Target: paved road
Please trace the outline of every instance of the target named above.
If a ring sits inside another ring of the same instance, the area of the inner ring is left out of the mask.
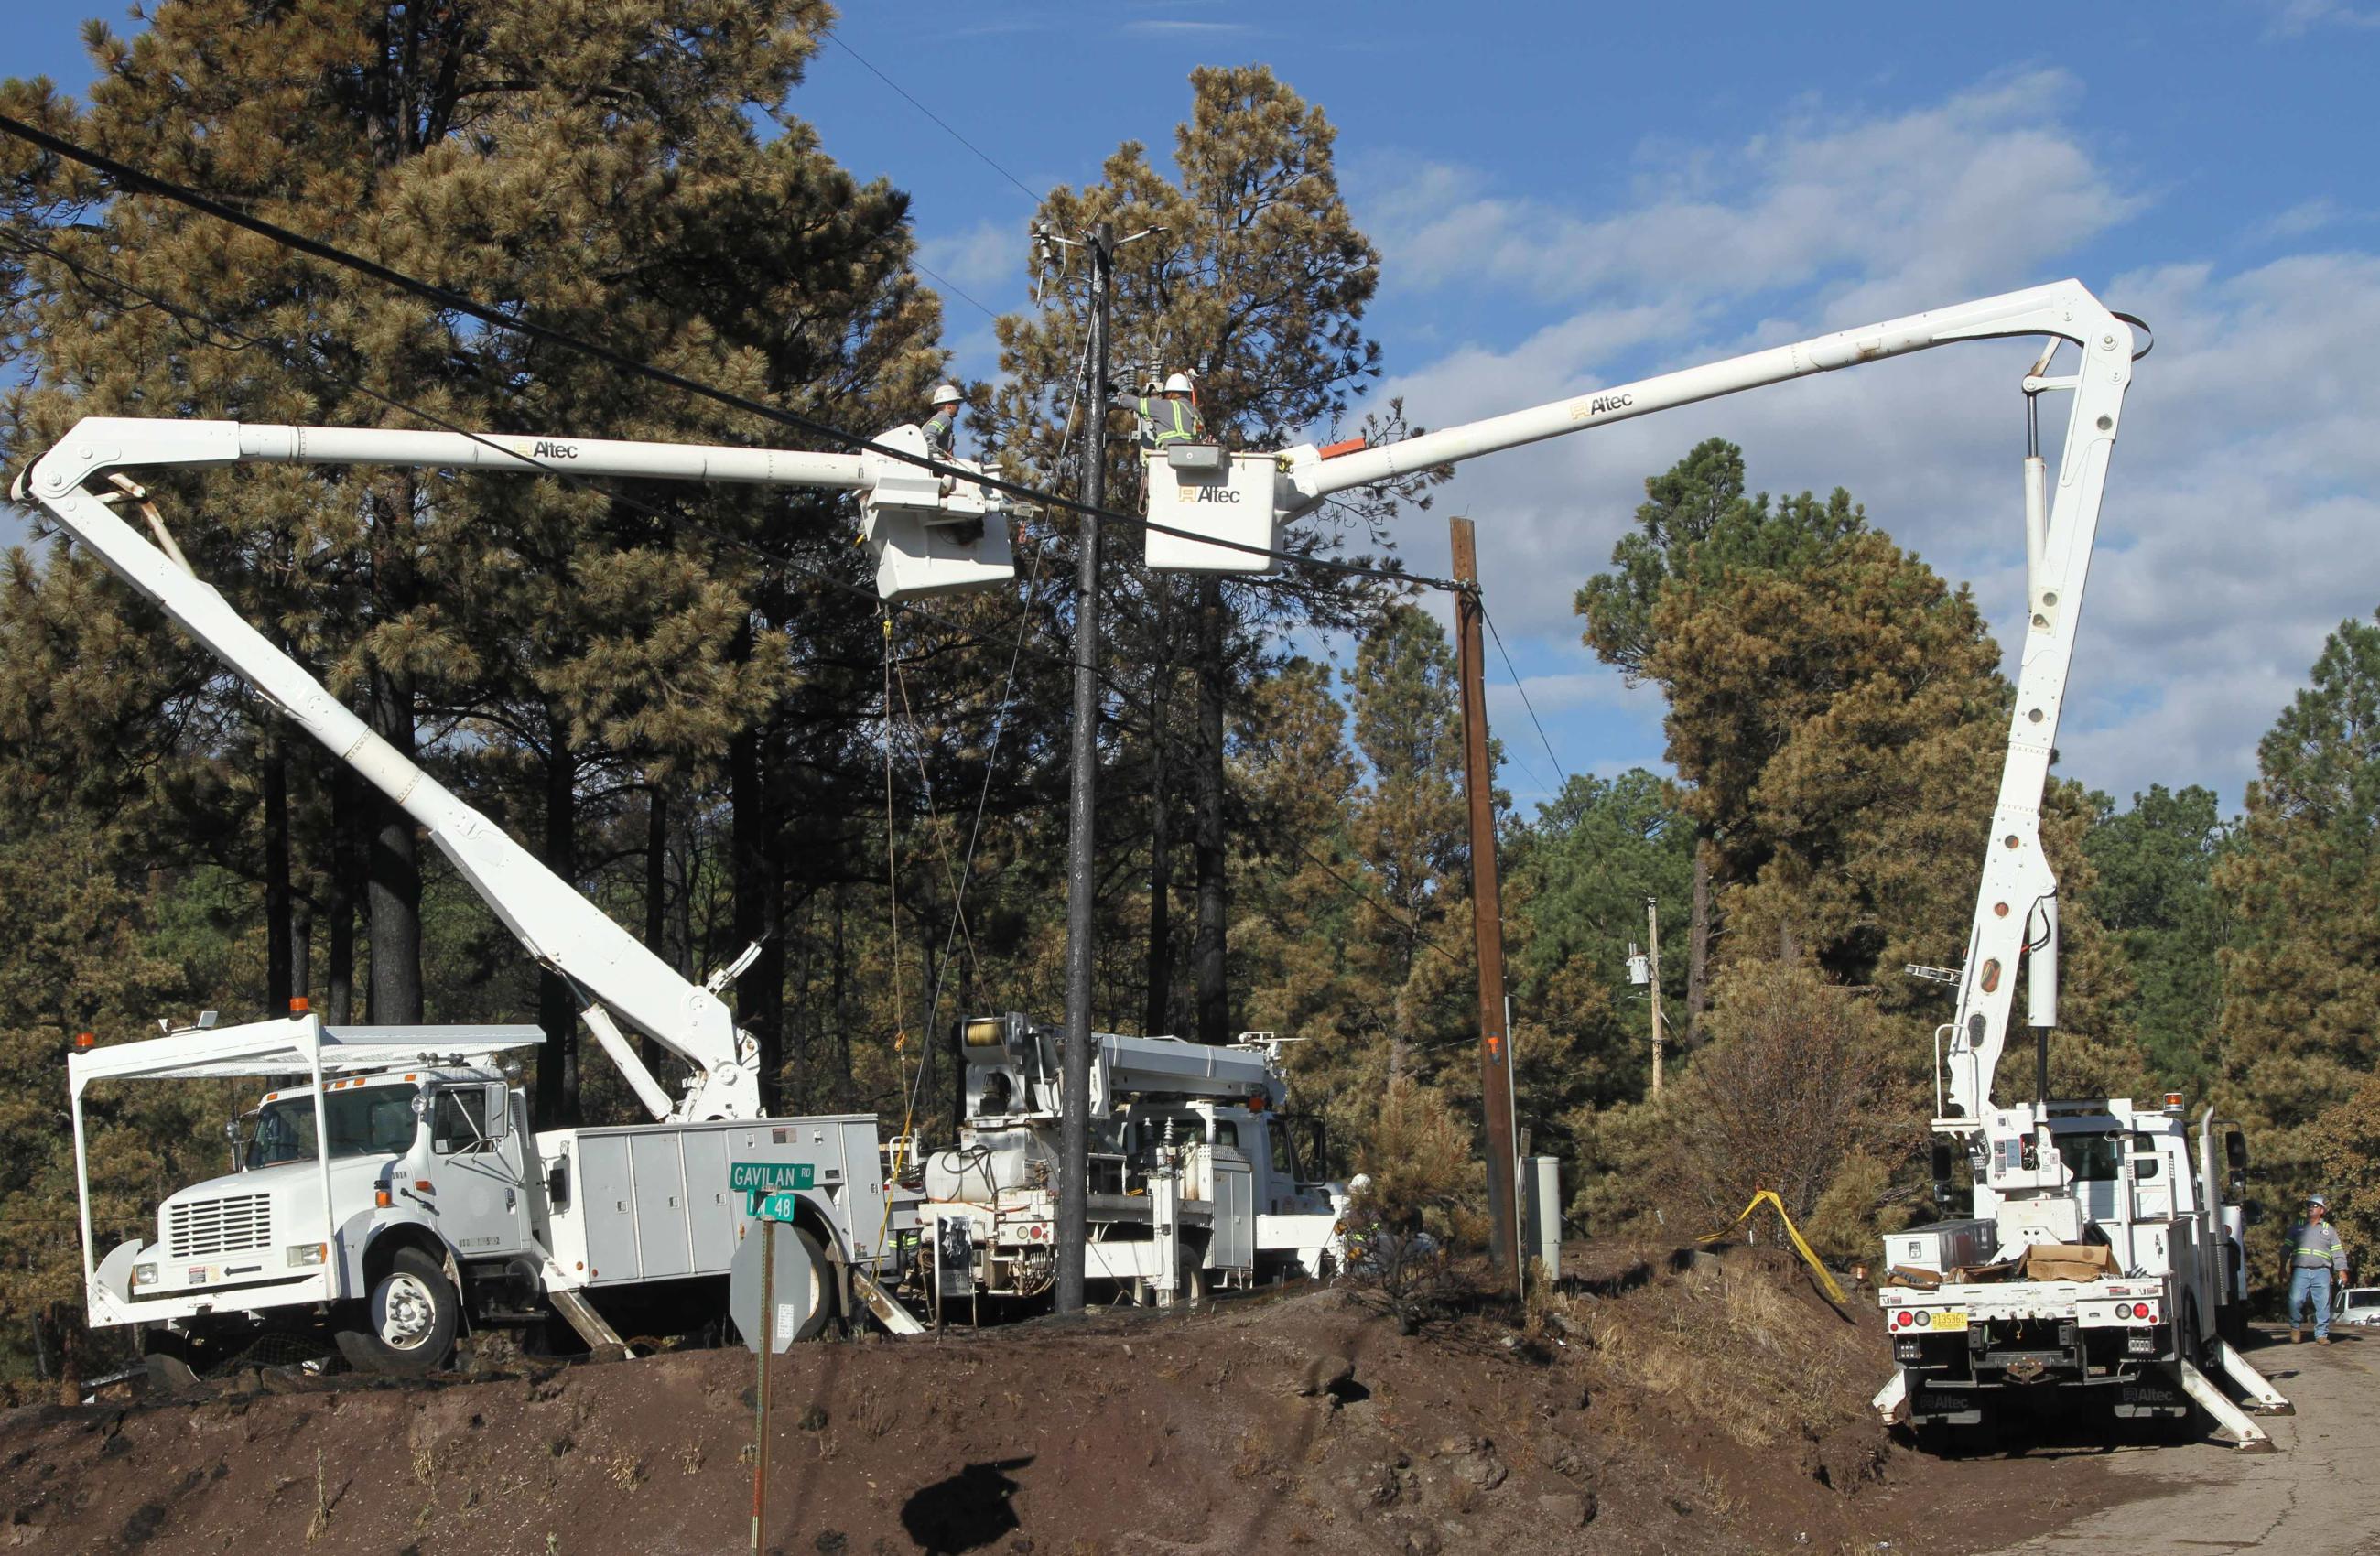
[[[2107,1461],[2113,1474],[2142,1478],[2148,1500],[2131,1501],[1996,1554],[1999,1556],[2090,1556],[2102,1551],[2128,1556],[2212,1556],[2260,1549],[2276,1556],[2380,1556],[2380,1498],[2373,1484],[2380,1473],[2380,1330],[2336,1332],[2333,1346],[2266,1344],[2245,1354],[2298,1407],[2294,1417],[2258,1417],[2280,1451],[2269,1455],[2239,1455],[2214,1445],[2121,1451]]]

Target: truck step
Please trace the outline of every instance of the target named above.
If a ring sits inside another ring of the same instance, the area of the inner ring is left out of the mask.
[[[580,1293],[574,1291],[553,1291],[547,1294],[554,1308],[589,1345],[594,1360],[610,1361],[625,1359],[632,1354],[629,1347]]]
[[[870,1273],[853,1267],[850,1271],[853,1287],[863,1302],[888,1331],[896,1335],[919,1335],[926,1332],[925,1327],[894,1299]]]

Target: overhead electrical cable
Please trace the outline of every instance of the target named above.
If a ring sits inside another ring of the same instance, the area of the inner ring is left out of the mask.
[[[1475,593],[1474,598],[1523,703],[1547,753],[1564,786],[1568,784],[1569,777],[1530,699],[1524,682],[1503,643],[1482,597]]]
[[[6,115],[0,115],[0,130],[106,175],[124,188],[179,203],[287,248],[530,340],[585,355],[631,374],[854,449],[1089,518],[1130,526],[1234,552],[1335,572],[1451,590],[1460,587],[1450,581],[1298,553],[1154,523],[1143,517],[1103,508],[880,443],[808,416],[722,389],[405,274],[377,261],[248,213],[211,195],[155,176]]]
[[[990,167],[998,173],[1038,207],[1042,199],[1007,169],[932,111],[856,50],[837,33],[829,31],[827,38]]]
[[[157,308],[186,326],[198,326],[225,339],[192,338],[213,348],[230,351],[269,348],[288,367],[370,399],[389,408],[503,454],[528,472],[551,477],[577,491],[601,494],[620,506],[672,527],[689,530],[723,546],[798,573],[831,590],[882,605],[874,589],[842,578],[811,561],[771,548],[685,514],[669,510],[624,492],[599,488],[594,480],[540,460],[427,409],[378,390],[335,370],[293,353],[287,343],[248,334],[16,231],[0,226],[0,242],[52,259],[91,286],[108,288]],[[913,602],[898,602],[890,607],[905,615],[934,624],[966,639],[983,639],[983,630]],[[1071,651],[1019,648],[1038,660],[1070,670],[1079,663]],[[1101,680],[1126,711],[1140,712],[1128,689],[1102,674]],[[1020,612],[1020,640],[1031,613]]]

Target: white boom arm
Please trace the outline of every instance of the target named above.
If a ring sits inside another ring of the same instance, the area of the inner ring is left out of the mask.
[[[1297,516],[1333,492],[1708,398],[1958,342],[2016,336],[2048,336],[2048,344],[2022,387],[2028,397],[2055,389],[2074,395],[2054,495],[2036,448],[2028,452],[2024,480],[2028,609],[2010,736],[1981,881],[1949,1059],[1949,1118],[1980,1122],[1988,1109],[1993,1075],[2006,1043],[2018,960],[2030,950],[2031,1022],[2043,1027],[2056,1024],[2056,879],[2041,848],[2038,822],[2110,456],[2135,356],[2133,322],[2110,311],[2078,281],[2070,280],[1868,325],[1577,395],[1518,412],[1327,457],[1310,444],[1273,456],[1274,523]],[[1214,514],[1219,534],[1239,499],[1219,484],[1196,492],[1189,475],[1158,483],[1173,523],[1194,524]],[[1250,566],[1247,555],[1190,546],[1191,565],[1222,571]],[[2071,377],[2043,377],[2060,340],[2080,347],[2082,364]]]
[[[536,472],[547,466],[580,475],[787,484],[859,491],[870,538],[891,531],[892,544],[880,543],[880,590],[891,598],[1009,577],[1002,509],[966,481],[943,493],[935,474],[872,454],[843,456],[727,447],[208,421],[86,418],[18,480],[11,495],[32,498],[126,581],[155,601],[203,646],[414,819],[537,960],[572,983],[590,1030],[656,1118],[743,1118],[761,1115],[757,1052],[711,987],[692,984],[493,823],[437,783],[373,731],[172,554],[140,537],[91,486],[110,470],[245,463],[367,464]],[[674,1106],[614,1023],[614,1015],[695,1067],[686,1093]],[[981,536],[902,556],[901,541],[988,518],[993,520]],[[884,440],[922,455],[923,437],[905,427]]]

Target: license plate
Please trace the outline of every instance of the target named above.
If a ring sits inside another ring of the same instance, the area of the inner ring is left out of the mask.
[[[1937,1310],[1933,1313],[1930,1328],[1933,1332],[1965,1331],[1968,1327],[1968,1317],[1964,1312],[1954,1310]]]

